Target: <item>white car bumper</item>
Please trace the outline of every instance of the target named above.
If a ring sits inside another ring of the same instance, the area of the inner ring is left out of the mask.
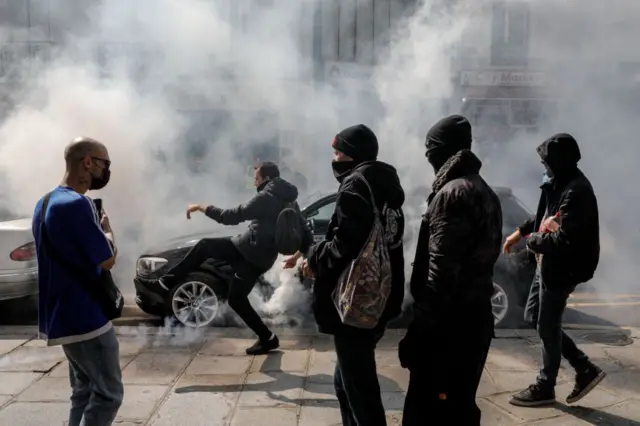
[[[20,298],[35,295],[38,293],[37,275],[37,269],[35,268],[22,271],[0,271],[0,301]]]

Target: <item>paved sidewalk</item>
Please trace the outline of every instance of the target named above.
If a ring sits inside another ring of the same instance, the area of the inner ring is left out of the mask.
[[[335,359],[331,340],[312,331],[279,330],[283,350],[267,356],[246,357],[243,350],[254,341],[246,330],[230,329],[210,329],[206,334],[182,331],[177,335],[158,334],[157,330],[138,328],[120,328],[121,359],[125,387],[125,399],[116,424],[120,426],[144,425],[163,426],[251,426],[328,426],[341,424],[332,384],[332,376]],[[610,374],[607,379],[575,408],[559,403],[553,408],[516,408],[507,403],[510,393],[527,385],[535,378],[539,355],[539,343],[532,333],[523,331],[502,331],[494,341],[478,396],[483,413],[483,425],[640,425],[640,355],[639,330],[628,330],[629,345],[619,346],[620,331],[570,330],[585,351]],[[64,425],[69,407],[68,367],[60,348],[48,348],[19,329],[0,330],[0,380],[0,425],[23,426]],[[381,342],[377,354],[382,396],[387,408],[389,425],[399,425],[409,373],[399,366],[396,350],[402,331],[389,330]],[[563,365],[557,393],[559,400],[564,400],[573,385],[572,373],[567,365]]]

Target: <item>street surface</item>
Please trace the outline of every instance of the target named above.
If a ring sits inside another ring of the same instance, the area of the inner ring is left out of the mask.
[[[640,327],[640,294],[616,294],[608,295],[593,293],[574,293],[568,302],[568,308],[565,314],[564,320],[565,324],[599,325],[610,326],[623,326]]]
[[[283,349],[267,356],[247,357],[243,350],[254,341],[247,330],[230,328],[194,332],[181,329],[175,335],[162,334],[157,328],[118,327],[125,391],[125,399],[116,424],[120,426],[146,425],[161,426],[270,426],[328,426],[341,424],[332,383],[335,356],[331,340],[310,330],[278,329]],[[582,347],[609,375],[601,385],[579,403],[580,407],[567,407],[563,402],[549,408],[518,408],[508,404],[509,394],[528,385],[535,378],[539,357],[539,343],[531,331],[498,331],[498,338],[494,340],[478,395],[479,404],[483,412],[483,425],[640,425],[640,342],[640,329],[607,331],[569,330]],[[68,366],[59,347],[47,348],[38,340],[33,340],[34,327],[0,326],[0,377],[0,425],[23,426],[63,426],[69,407]],[[390,425],[399,425],[408,375],[398,364],[397,345],[403,331],[389,330],[381,342],[377,354],[380,383]],[[561,402],[570,391],[573,384],[569,367],[564,364],[556,393]]]

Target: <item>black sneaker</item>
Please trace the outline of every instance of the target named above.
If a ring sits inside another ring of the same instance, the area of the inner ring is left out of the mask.
[[[551,405],[555,404],[556,400],[555,397],[555,392],[553,388],[545,386],[541,386],[540,384],[533,384],[526,389],[518,393],[511,396],[509,403],[512,405],[523,407],[537,407]]]
[[[589,393],[606,377],[606,373],[601,369],[593,364],[586,372],[577,374],[574,388],[566,400],[567,404],[572,404],[582,399]]]
[[[272,335],[268,340],[264,341],[258,340],[255,344],[250,347],[246,349],[246,355],[259,355],[266,354],[271,351],[279,348],[279,341],[276,335]]]

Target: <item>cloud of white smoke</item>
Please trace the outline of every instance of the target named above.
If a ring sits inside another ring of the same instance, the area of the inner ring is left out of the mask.
[[[422,140],[425,132],[442,114],[456,112],[458,78],[453,59],[464,55],[471,41],[486,47],[477,54],[488,60],[492,21],[489,2],[402,1],[398,0],[355,1],[139,0],[98,0],[72,3],[59,0],[26,2],[32,10],[30,32],[10,25],[4,17],[0,24],[4,52],[42,49],[48,60],[4,60],[1,88],[4,120],[0,125],[0,175],[6,182],[2,202],[29,215],[39,197],[58,183],[64,171],[62,156],[64,146],[77,135],[87,135],[105,142],[113,160],[111,184],[103,191],[91,195],[102,198],[115,228],[121,252],[119,277],[125,289],[133,276],[133,261],[152,242],[220,226],[205,219],[184,220],[184,208],[189,202],[209,203],[228,208],[252,196],[246,170],[260,154],[252,148],[278,139],[289,167],[305,174],[313,191],[336,189],[330,170],[330,139],[342,127],[363,121],[377,132],[381,145],[381,159],[397,166],[406,190],[428,186],[433,174],[425,159]],[[533,208],[541,169],[534,147],[553,131],[573,132],[581,144],[584,159],[581,164],[600,196],[603,235],[610,234],[615,243],[603,257],[600,276],[612,288],[631,288],[637,271],[633,260],[640,249],[636,235],[624,231],[635,225],[634,181],[638,173],[633,164],[640,148],[635,144],[637,103],[627,102],[600,79],[634,38],[615,37],[620,46],[613,52],[600,43],[589,49],[576,49],[596,27],[602,41],[614,30],[601,21],[606,8],[587,8],[581,2],[537,3],[530,26],[540,37],[531,53],[545,60],[530,61],[530,67],[556,69],[553,94],[568,106],[561,120],[546,122],[532,134],[511,137],[490,153],[476,145],[485,162],[483,173],[493,184],[513,187]],[[269,274],[277,293],[261,310],[277,316],[308,300],[294,279],[276,269]],[[326,66],[331,61],[353,62],[370,71],[370,79],[341,77],[335,84]],[[371,34],[380,34],[370,45],[356,41]],[[417,228],[420,216],[408,217],[407,227]],[[412,261],[412,242],[407,242],[407,265]],[[563,23],[542,28],[546,19],[555,19]]]

